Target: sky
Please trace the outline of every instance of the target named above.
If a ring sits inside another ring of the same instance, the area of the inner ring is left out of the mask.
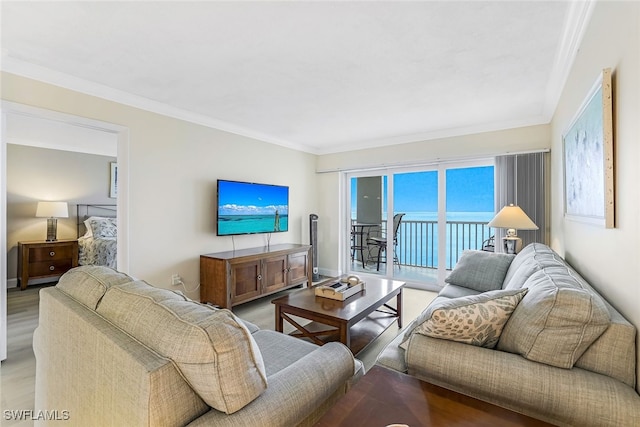
[[[218,180],[218,204],[219,214],[226,215],[242,215],[273,214],[277,209],[280,215],[288,215],[288,187],[284,186],[270,185],[241,182]]]
[[[446,175],[447,191],[446,200],[448,212],[494,212],[494,166],[489,166],[468,168],[446,169]],[[437,192],[438,193],[437,171],[429,171],[425,172],[418,172],[394,174],[394,211],[399,212],[437,212],[438,208]],[[352,180],[352,210],[355,205],[355,180]]]

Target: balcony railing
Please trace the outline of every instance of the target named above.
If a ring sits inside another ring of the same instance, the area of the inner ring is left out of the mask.
[[[439,237],[437,221],[404,220],[400,223],[395,254],[399,258],[400,265],[427,268],[438,268],[438,251]],[[494,229],[488,226],[486,222],[476,221],[446,221],[446,269],[452,269],[458,261],[464,250],[470,249],[481,250],[484,242],[494,235]],[[386,224],[384,221],[381,228],[383,236]]]
[[[396,253],[401,265],[430,268],[438,268],[438,250],[439,238],[437,221],[426,221],[409,220],[401,222],[397,240]],[[446,221],[446,269],[452,269],[458,261],[463,251],[469,249],[480,250],[483,246],[483,242],[487,241],[494,234],[494,230],[484,222],[452,221]]]

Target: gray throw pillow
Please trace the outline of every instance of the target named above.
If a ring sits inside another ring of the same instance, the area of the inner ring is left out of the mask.
[[[450,274],[444,281],[448,283],[476,290],[480,292],[502,289],[503,282],[508,269],[515,255],[511,254],[497,253],[473,250],[465,250],[454,268]]]

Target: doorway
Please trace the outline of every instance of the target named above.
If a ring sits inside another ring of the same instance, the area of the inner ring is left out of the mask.
[[[128,148],[129,142],[128,129],[122,126],[30,106],[6,101],[2,101],[2,137],[0,141],[0,189],[2,196],[0,203],[0,222],[6,225],[7,217],[7,143],[11,142],[11,125],[14,118],[45,122],[50,126],[62,128],[67,127],[71,129],[82,130],[108,134],[115,138],[116,142],[118,158],[118,193],[117,214],[119,218],[119,236],[117,246],[118,267],[123,271],[128,271],[128,208],[127,204],[128,186]],[[0,231],[0,250],[3,254],[0,269],[0,360],[5,360],[7,356],[7,297],[7,231],[4,225]]]

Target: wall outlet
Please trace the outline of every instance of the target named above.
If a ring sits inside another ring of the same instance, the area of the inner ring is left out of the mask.
[[[171,284],[174,286],[182,284],[182,280],[179,274],[173,274],[171,277]]]

